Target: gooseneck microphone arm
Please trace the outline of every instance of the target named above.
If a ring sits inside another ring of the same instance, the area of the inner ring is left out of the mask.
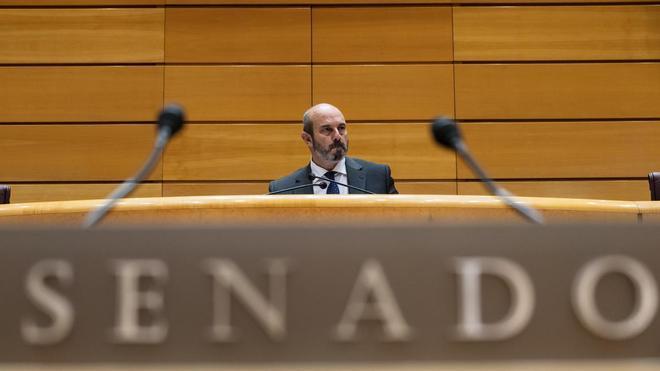
[[[478,164],[469,151],[463,141],[459,141],[456,146],[456,150],[470,168],[483,182],[483,183],[490,193],[500,197],[506,205],[512,208],[526,219],[535,224],[543,224],[545,219],[534,209],[528,206],[524,203],[513,198],[512,194],[503,188],[498,186],[485,172]]]
[[[368,194],[374,194],[376,193],[358,187],[343,183],[321,176],[317,176],[313,174],[308,175],[311,180],[316,179],[318,179],[327,182],[333,183],[347,188],[352,189]]]
[[[527,220],[535,224],[544,224],[544,219],[539,212],[522,202],[514,198],[512,194],[503,188],[498,186],[485,172],[479,165],[470,152],[467,146],[462,139],[456,123],[452,120],[447,118],[436,118],[432,124],[432,132],[436,141],[440,144],[454,150],[458,153],[468,166],[478,177],[483,183],[490,193],[500,198],[505,204],[513,209]]]
[[[267,193],[267,195],[275,195],[277,194],[289,192],[295,190],[310,187],[319,187],[322,189],[326,189],[328,184],[324,183],[317,183],[315,184],[305,184],[284,189]]]
[[[159,116],[158,123],[159,128],[154,146],[145,164],[135,176],[125,181],[108,196],[103,204],[92,211],[88,214],[83,224],[83,228],[90,228],[96,225],[112,208],[119,199],[127,196],[134,191],[137,185],[149,175],[158,161],[166,145],[174,134],[180,130],[184,121],[182,109],[177,106],[171,105],[164,108]]]

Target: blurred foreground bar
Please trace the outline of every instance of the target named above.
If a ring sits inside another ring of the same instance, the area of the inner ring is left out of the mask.
[[[390,364],[350,364],[329,366],[316,364],[308,364],[297,366],[296,370],[302,369],[312,371],[343,371],[347,370],[362,371],[512,371],[526,371],[530,370],[547,371],[655,371],[659,367],[657,362],[646,360],[633,360],[629,361],[582,361],[578,362],[560,361],[518,362],[442,363],[420,364],[408,363]],[[139,366],[135,365],[129,366],[105,365],[85,366],[77,365],[64,367],[43,365],[35,366],[23,366],[13,365],[6,367],[0,365],[0,371],[113,371],[177,371],[185,369],[191,371],[263,371],[265,366],[228,366],[187,364],[174,366],[162,364],[157,366],[143,365]],[[268,364],[267,369],[271,371],[289,371],[293,369],[290,365],[274,365]]]
[[[397,224],[339,226],[330,224],[298,226],[271,225],[104,228],[88,231],[69,228],[0,228],[3,256],[0,261],[2,313],[0,317],[0,369],[51,369],[94,370],[195,369],[253,370],[260,369],[362,370],[383,369],[429,369],[651,370],[660,366],[657,274],[660,270],[659,229],[651,225],[472,225],[454,226]]]

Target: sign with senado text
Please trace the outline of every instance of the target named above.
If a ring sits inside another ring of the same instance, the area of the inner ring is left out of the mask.
[[[171,362],[293,363],[318,362],[457,361],[461,360],[659,358],[658,282],[660,269],[660,229],[642,226],[421,226],[355,227],[231,227],[188,229],[102,229],[91,231],[61,230],[0,230],[0,363]]]

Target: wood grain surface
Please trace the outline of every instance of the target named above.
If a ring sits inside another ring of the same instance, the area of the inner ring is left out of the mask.
[[[44,202],[73,200],[102,199],[108,196],[120,183],[57,183],[53,184],[11,184],[12,190],[11,203],[21,203]],[[132,193],[127,197],[162,197],[162,185],[159,183],[147,183],[141,185]]]
[[[183,183],[163,183],[163,197],[186,196],[227,195],[258,195],[268,193],[268,182],[211,182],[197,183],[187,182]],[[396,187],[400,194],[443,194],[456,195],[456,182],[450,181],[425,182],[403,181],[396,181]]]
[[[492,123],[467,123],[462,125],[467,144],[491,176],[497,178],[601,178],[622,177],[643,178],[654,169],[660,169],[660,122],[651,121],[647,122],[614,122]],[[458,179],[473,178],[472,174],[463,163],[459,161],[458,172]]]
[[[310,156],[299,137],[301,114],[313,103],[329,102],[343,110],[350,125],[351,155],[391,165],[401,194],[482,194],[481,187],[454,154],[440,149],[429,139],[426,122],[439,114],[473,122],[461,124],[468,144],[489,172],[516,193],[526,196],[574,197],[624,200],[647,199],[646,173],[660,168],[660,34],[660,6],[656,0],[431,0],[0,0],[0,146],[7,161],[0,169],[0,182],[15,182],[14,201],[38,201],[96,197],[137,170],[152,145],[154,116],[164,103],[182,103],[192,123],[168,150],[145,195],[262,194],[268,181],[285,175],[308,162]]]
[[[298,223],[327,225],[329,220],[339,220],[345,223],[365,222],[406,223],[527,223],[520,216],[494,196],[419,195],[291,195],[283,196],[249,195],[245,196],[208,196],[126,199],[119,202],[105,220],[103,224],[163,224],[190,225],[221,223],[256,223],[277,224]],[[636,224],[640,222],[640,208],[636,202],[618,201],[542,198],[521,198],[520,200],[539,210],[549,223],[594,222],[609,223],[615,222]],[[87,212],[100,204],[101,200],[72,201],[0,205],[0,224],[26,224],[30,223],[73,224],[79,225]]]
[[[623,60],[660,59],[660,5],[591,6],[510,6],[454,7],[454,44],[456,61],[530,61],[551,60],[555,61],[568,60]]]
[[[174,183],[163,183],[163,197],[193,196],[222,195],[262,195],[268,193],[268,182],[206,182],[202,183],[188,182],[178,182]]]
[[[0,178],[2,182],[23,181],[122,181],[134,175],[146,160],[155,140],[155,128],[153,124],[143,125],[136,124],[126,125],[0,125],[0,146],[3,152],[3,158],[7,159],[0,168]],[[162,166],[158,163],[150,179],[161,180],[162,176]]]
[[[567,3],[574,4],[576,0],[165,0],[166,4],[171,5],[331,5],[382,5],[386,4],[390,5],[409,4],[413,5],[424,4],[487,4],[545,4],[552,3],[563,4]],[[656,0],[580,0],[580,3],[590,4],[591,3],[653,3],[658,1]],[[0,0],[1,1],[21,1],[19,0]]]
[[[0,63],[17,64],[98,63],[155,63],[164,61],[163,45],[164,39],[164,8],[130,8],[28,9],[11,9],[0,9]]]
[[[417,62],[452,61],[452,7],[425,7],[411,6],[407,7],[321,7],[312,9],[313,59],[314,63],[333,62]]]
[[[166,39],[166,62],[177,63],[309,63],[311,59],[311,12],[309,8],[272,7],[242,8],[223,7],[221,8],[169,8],[165,11],[167,16]]]
[[[644,118],[660,118],[660,105],[656,104],[660,99],[660,63],[589,63],[567,64],[459,64],[455,66],[456,76],[456,116],[461,119],[535,119]]]
[[[408,123],[399,123],[395,124],[355,124],[350,127],[350,135],[351,145],[349,155],[380,163],[385,163],[391,165],[393,178],[403,180],[454,179],[456,174],[456,158],[454,153],[439,147],[432,138],[428,124]]]
[[[555,181],[548,180],[544,181],[499,181],[498,184],[518,196],[533,197],[574,198],[610,200],[635,201],[649,199],[650,195],[647,182],[643,180],[597,180]],[[457,182],[458,195],[485,195],[489,194],[483,185],[479,182]]]
[[[165,68],[165,102],[177,102],[186,107],[190,121],[230,121],[235,120],[246,121],[263,120],[267,121],[282,120],[300,120],[304,111],[311,105],[311,75],[309,66],[288,66],[169,66]]]
[[[454,111],[453,76],[453,66],[448,64],[430,65],[313,65],[313,97],[314,103],[328,102],[340,107],[348,120],[398,120],[429,119],[438,115],[453,116]]]
[[[396,187],[400,194],[425,195],[457,195],[456,181],[397,181],[396,183]]]
[[[240,6],[249,5],[367,5],[430,4],[512,4],[545,4],[552,3],[563,4],[567,3],[574,4],[576,0],[0,0],[0,6],[37,6],[41,7],[76,6],[129,6],[152,5],[236,5]],[[581,0],[580,3],[590,4],[595,3],[654,3],[658,0]]]
[[[164,5],[166,0],[0,0],[0,6],[17,6],[26,7],[30,6],[45,7],[74,6],[138,6],[147,5],[151,6],[156,5]]]
[[[174,140],[164,156],[164,180],[190,181],[201,180],[222,180],[229,181],[252,180],[272,180],[284,176],[309,163],[310,155],[300,136],[302,124],[208,124],[204,125],[190,125],[180,137]],[[454,179],[456,172],[455,154],[433,145],[427,125],[411,124],[349,124],[349,155],[391,165],[394,179]]]
[[[451,3],[451,0],[165,0],[166,4],[171,5],[270,5],[287,5],[291,4],[296,5],[334,5],[338,4],[353,5],[361,5],[400,4],[446,4]]]
[[[47,67],[0,67],[0,79],[3,85],[0,91],[0,101],[4,102],[0,117],[0,122],[48,122],[137,121],[153,121],[162,104],[163,90],[163,68],[155,66],[51,66]]]

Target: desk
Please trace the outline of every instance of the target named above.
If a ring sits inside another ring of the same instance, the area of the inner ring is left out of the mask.
[[[525,222],[522,218],[496,198],[489,196],[421,195],[363,195],[331,196],[301,195],[271,196],[250,195],[246,196],[205,196],[142,198],[127,199],[120,201],[106,219],[104,224],[165,223],[189,224],[258,222],[275,223],[327,223],[330,217],[334,222],[372,221],[377,222],[433,222],[456,223],[495,222]],[[660,202],[521,197],[519,199],[538,209],[549,223],[570,223],[574,222],[605,223],[618,222],[625,223],[660,222]],[[0,224],[46,223],[51,224],[81,224],[86,213],[101,204],[101,199],[0,205]]]

